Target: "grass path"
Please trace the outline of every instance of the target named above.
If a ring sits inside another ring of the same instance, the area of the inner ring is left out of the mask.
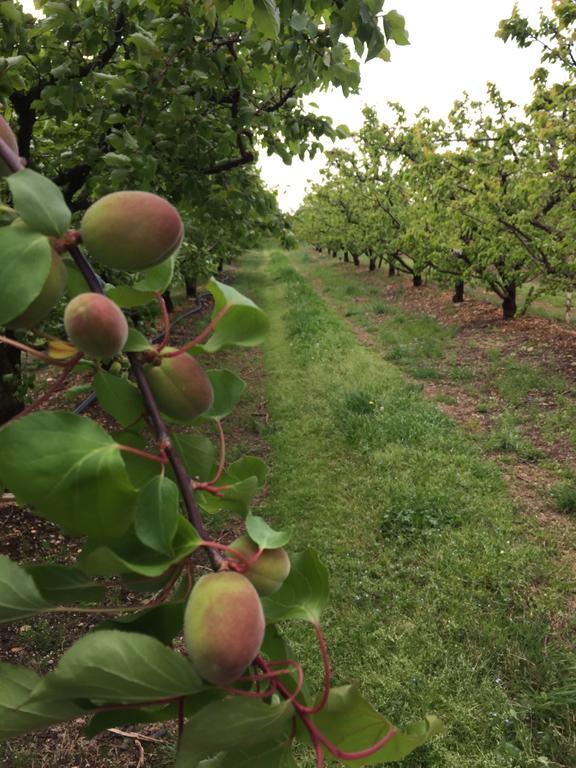
[[[335,669],[335,684],[356,681],[379,709],[400,725],[431,711],[441,716],[449,732],[402,764],[417,768],[486,768],[576,765],[576,751],[573,706],[576,702],[575,659],[567,631],[551,623],[565,602],[566,588],[558,571],[556,543],[528,518],[515,515],[500,471],[395,367],[374,350],[360,346],[350,329],[319,297],[283,253],[251,255],[240,288],[256,298],[270,314],[272,327],[265,354],[273,471],[264,512],[274,523],[292,527],[294,549],[310,544],[318,548],[331,574],[331,606],[324,621]],[[307,666],[318,666],[311,634],[297,623],[291,631],[292,644]]]

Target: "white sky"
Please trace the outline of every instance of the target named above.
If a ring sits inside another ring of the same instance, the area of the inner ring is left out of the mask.
[[[522,105],[530,100],[531,88],[530,76],[540,62],[540,46],[520,50],[512,41],[505,44],[494,36],[500,20],[509,16],[515,0],[386,0],[384,11],[395,9],[405,17],[411,45],[404,47],[390,46],[393,61],[388,63],[378,60],[361,65],[362,83],[360,95],[345,99],[340,90],[315,94],[309,100],[319,104],[318,113],[331,116],[336,124],[344,123],[354,130],[362,124],[361,110],[364,105],[375,106],[382,121],[387,117],[386,105],[388,101],[398,101],[412,114],[425,105],[429,108],[433,117],[444,117],[465,89],[472,97],[483,98],[486,82],[491,81],[498,85],[504,97]],[[259,163],[265,183],[278,190],[279,203],[284,210],[296,210],[309,183],[320,178],[319,171],[324,163],[323,155],[303,162],[296,159],[287,167],[280,158],[263,155]],[[517,0],[521,13],[536,21],[540,7],[548,14],[552,5],[552,0]]]
[[[332,117],[335,125],[343,123],[355,130],[360,127],[362,120],[361,110],[364,105],[375,106],[382,121],[387,117],[386,102],[398,101],[412,114],[425,105],[429,108],[433,117],[444,117],[465,89],[474,98],[483,98],[487,81],[496,82],[505,97],[523,105],[529,100],[531,92],[530,76],[540,62],[540,46],[520,50],[513,42],[504,43],[494,37],[499,21],[509,16],[515,0],[386,0],[384,10],[395,9],[405,17],[411,45],[404,47],[391,46],[392,62],[377,60],[362,65],[361,94],[344,99],[340,90],[314,94],[308,100],[319,104],[318,113]],[[262,155],[259,164],[267,186],[277,189],[280,205],[285,210],[295,210],[299,205],[309,184],[319,179],[324,159],[321,155],[303,162],[295,158],[291,166],[285,165],[280,158]],[[521,12],[536,22],[540,8],[549,14],[553,0],[516,0]],[[33,0],[23,0],[24,7],[34,13]]]

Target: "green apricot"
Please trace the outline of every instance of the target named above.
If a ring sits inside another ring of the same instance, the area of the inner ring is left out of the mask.
[[[274,549],[264,549],[256,561],[242,574],[249,579],[261,596],[268,596],[279,590],[283,583],[289,575],[291,566],[289,557],[285,549],[281,548]],[[260,548],[246,533],[237,539],[229,547],[236,550],[247,559],[254,557]]]
[[[160,364],[145,364],[144,369],[144,374],[161,412],[173,419],[181,421],[191,421],[211,407],[214,397],[211,383],[204,370],[195,358],[186,353],[173,357],[161,357]],[[165,347],[164,352],[173,352],[177,350],[172,347]]]
[[[76,296],[68,304],[64,313],[64,327],[72,344],[87,356],[99,359],[109,359],[122,351],[128,336],[128,326],[125,316],[117,305],[106,296],[96,293],[84,293]]]
[[[51,265],[48,275],[40,293],[22,313],[7,323],[6,327],[12,329],[29,329],[35,327],[46,317],[62,296],[66,287],[67,277],[66,269],[59,255],[53,251]]]
[[[80,230],[83,243],[92,257],[101,264],[112,268],[132,272],[148,268],[160,263],[175,253],[182,241],[184,233],[183,223],[177,210],[164,199],[151,193],[139,191],[125,191],[107,194],[87,209],[81,223]]]
[[[199,675],[205,680],[218,686],[227,686],[237,679],[257,656],[264,638],[265,620],[261,603],[255,588],[243,575],[230,571],[205,575],[197,581],[191,593],[185,610],[184,623],[184,637],[190,658]]]
[[[10,126],[4,118],[0,115],[0,137],[18,156],[19,149],[17,139]],[[9,176],[12,172],[4,161],[0,160],[0,177]]]

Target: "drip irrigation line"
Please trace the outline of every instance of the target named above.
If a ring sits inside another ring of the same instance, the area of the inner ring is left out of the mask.
[[[180,323],[189,317],[202,311],[205,309],[206,301],[206,297],[211,297],[210,293],[206,292],[198,296],[197,300],[198,305],[192,309],[184,313],[171,321],[171,327]],[[72,412],[76,415],[80,415],[89,409],[96,401],[97,397],[95,392],[91,392]],[[153,338],[151,343],[158,343],[163,339],[164,333],[163,331]]]

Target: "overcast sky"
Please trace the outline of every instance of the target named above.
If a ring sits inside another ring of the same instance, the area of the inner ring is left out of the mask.
[[[386,0],[384,10],[395,9],[405,17],[411,45],[406,47],[391,45],[392,61],[388,63],[377,60],[362,65],[362,85],[360,95],[345,99],[339,91],[317,93],[310,99],[319,105],[319,113],[331,116],[336,124],[345,123],[353,130],[360,127],[362,119],[361,110],[365,104],[375,106],[382,120],[387,118],[386,102],[399,101],[412,113],[427,105],[434,117],[444,117],[456,99],[466,90],[473,97],[483,97],[486,81],[496,82],[505,97],[521,104],[529,102],[531,90],[530,75],[540,63],[540,48],[519,49],[513,42],[505,43],[494,37],[500,20],[509,16],[514,4],[513,0]],[[279,158],[263,156],[260,160],[263,178],[270,187],[277,189],[281,207],[286,210],[296,210],[310,181],[318,180],[323,158],[318,156],[311,161],[294,160],[292,166],[286,166]],[[536,21],[540,8],[549,13],[552,4],[551,0],[518,0],[519,11]]]

